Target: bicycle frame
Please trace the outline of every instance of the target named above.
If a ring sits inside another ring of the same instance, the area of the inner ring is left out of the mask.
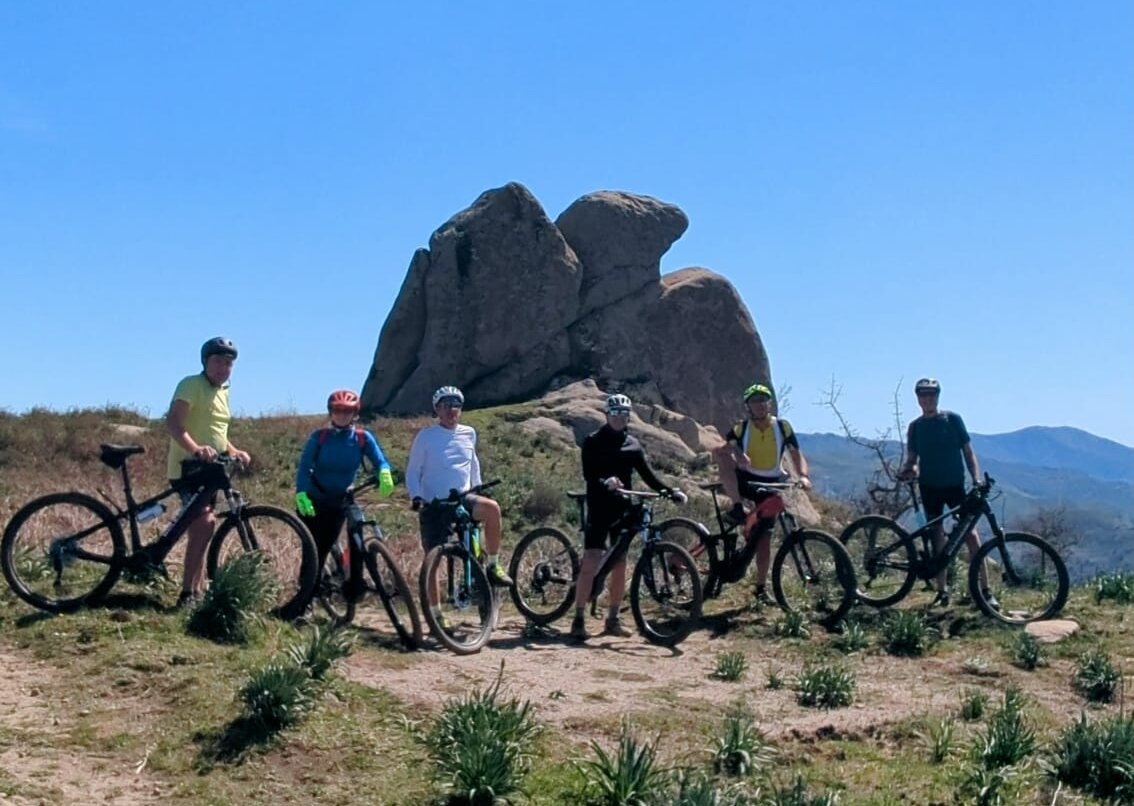
[[[945,510],[942,515],[927,522],[909,535],[910,540],[922,540],[927,549],[923,552],[918,552],[914,570],[919,579],[930,580],[946,569],[959,553],[963,540],[983,517],[987,522],[995,539],[1003,539],[1004,534],[988,502],[988,492],[994,481],[985,473],[985,485],[976,487],[969,491],[961,505]],[[951,517],[955,518],[955,523],[940,551],[928,555],[928,547],[932,546],[932,539],[938,526],[943,527],[944,521]],[[883,553],[891,551],[900,544],[894,544],[879,550]]]
[[[653,520],[652,505],[642,501],[637,507],[632,506],[614,525],[618,528],[618,538],[603,554],[593,580],[588,600],[593,606],[604,589],[607,577],[619,563],[624,561],[635,537],[641,536],[644,546],[656,542],[660,539],[655,530],[650,528]],[[588,515],[585,495],[581,495],[577,498],[580,514],[580,534],[585,552],[585,536],[588,523]],[[658,493],[647,493],[643,491],[625,490],[621,493],[628,497],[643,499],[659,497]],[[639,515],[636,523],[628,522],[635,512]]]
[[[739,532],[740,524],[725,522],[717,493],[721,488],[721,484],[712,484],[707,486],[712,495],[719,529],[718,533],[709,535],[710,540],[723,542],[724,550],[720,563],[721,568],[726,574],[722,581],[731,583],[744,578],[759,546],[761,535],[753,535],[752,531],[758,522],[757,510],[750,513],[744,524],[745,544],[737,551],[736,542],[741,536]],[[777,514],[774,522],[766,536],[769,540],[778,525],[784,538],[796,531],[798,527],[793,515],[784,509]],[[777,496],[779,488],[787,489],[794,485],[782,485],[774,486],[770,483],[766,489]],[[694,549],[693,556],[697,557],[706,550],[703,542]]]

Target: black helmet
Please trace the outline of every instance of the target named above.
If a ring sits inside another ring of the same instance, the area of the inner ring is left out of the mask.
[[[201,360],[203,365],[207,363],[209,356],[216,355],[226,355],[236,359],[238,354],[235,344],[229,339],[219,336],[210,339],[203,344],[201,348]]]
[[[921,378],[915,385],[915,394],[924,393],[940,394],[941,389],[939,381],[933,378]]]

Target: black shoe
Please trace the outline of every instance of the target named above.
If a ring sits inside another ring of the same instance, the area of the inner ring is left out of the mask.
[[[756,587],[754,595],[755,600],[760,604],[766,606],[771,606],[773,603],[771,598],[768,594],[765,587],[761,585]]]
[[[569,634],[572,639],[579,641],[586,641],[589,637],[587,632],[584,618],[580,617],[576,617],[572,621]]]
[[[182,591],[177,600],[176,607],[179,610],[193,610],[201,603],[201,597],[189,591]]]
[[[930,605],[931,608],[946,608],[950,606],[951,602],[950,592],[946,591],[940,591]]]

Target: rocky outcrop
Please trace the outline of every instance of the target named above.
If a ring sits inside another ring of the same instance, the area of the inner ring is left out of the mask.
[[[739,412],[739,392],[753,381],[771,382],[767,358],[749,313],[728,280],[705,269],[686,269],[661,277],[660,259],[689,224],[684,213],[674,205],[624,192],[599,192],[579,198],[552,223],[529,190],[515,183],[487,192],[433,233],[428,249],[416,252],[392,311],[382,330],[374,362],[363,388],[363,407],[367,412],[400,415],[428,412],[432,390],[445,383],[462,387],[472,407],[525,400],[579,379],[594,378],[602,388],[630,394],[636,401],[676,410],[723,429]]]

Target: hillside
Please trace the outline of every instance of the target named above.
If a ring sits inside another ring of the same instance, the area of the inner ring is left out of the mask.
[[[703,628],[673,652],[630,639],[594,638],[583,648],[564,640],[565,620],[546,630],[530,629],[506,602],[490,646],[480,655],[457,658],[431,643],[416,654],[400,652],[379,612],[370,628],[350,631],[355,648],[304,721],[263,742],[244,743],[236,729],[240,705],[235,694],[254,672],[311,631],[267,620],[246,647],[220,646],[186,635],[183,616],[169,609],[177,590],[122,583],[108,606],[68,616],[45,617],[0,589],[0,801],[18,803],[350,803],[419,806],[464,800],[443,797],[443,774],[417,738],[455,698],[482,691],[502,674],[505,693],[528,703],[540,727],[520,804],[570,806],[591,801],[582,764],[615,747],[623,724],[641,748],[649,743],[661,768],[690,770],[717,790],[719,798],[679,801],[672,790],[647,802],[749,804],[820,802],[826,792],[843,804],[955,803],[976,774],[969,759],[1012,685],[1026,694],[1026,723],[1035,733],[1035,745],[1001,782],[1013,803],[1102,803],[1057,784],[1040,772],[1039,761],[1055,759],[1058,739],[1088,706],[1071,682],[1086,651],[1099,650],[1128,667],[1134,658],[1134,623],[1129,606],[1095,602],[1089,590],[1075,590],[1065,612],[1084,624],[1079,634],[1045,650],[1049,663],[1029,671],[1014,664],[1020,634],[984,619],[962,603],[944,611],[909,611],[927,641],[922,654],[906,657],[888,651],[889,617],[859,607],[853,613],[855,641],[814,629],[793,638],[780,610],[751,603],[749,580],[707,605]],[[159,425],[129,411],[113,410],[0,416],[0,524],[27,499],[54,489],[114,490],[114,476],[93,458],[100,441],[139,441],[148,451],[131,462],[139,488],[150,490],[162,480],[165,439]],[[519,427],[532,411],[514,405],[465,415],[480,430],[486,474],[501,477],[508,553],[518,534],[537,523],[570,524],[562,492],[578,484],[578,453]],[[238,484],[249,500],[288,505],[300,442],[320,418],[273,417],[235,421],[233,440],[251,452],[256,466]],[[756,774],[735,777],[713,770],[712,758],[743,706],[753,720]],[[390,499],[365,502],[398,545],[411,579],[421,558],[403,489]],[[854,696],[851,706],[822,709],[801,705],[803,681],[826,669]],[[426,419],[387,419],[371,424],[395,466],[403,466],[411,438]],[[727,655],[746,666],[733,683],[717,676]],[[692,479],[707,472],[669,460],[663,470]],[[1118,716],[1119,704],[1090,708],[1091,722]],[[967,720],[960,715],[984,701],[986,714]],[[950,738],[933,741],[945,724]]]

